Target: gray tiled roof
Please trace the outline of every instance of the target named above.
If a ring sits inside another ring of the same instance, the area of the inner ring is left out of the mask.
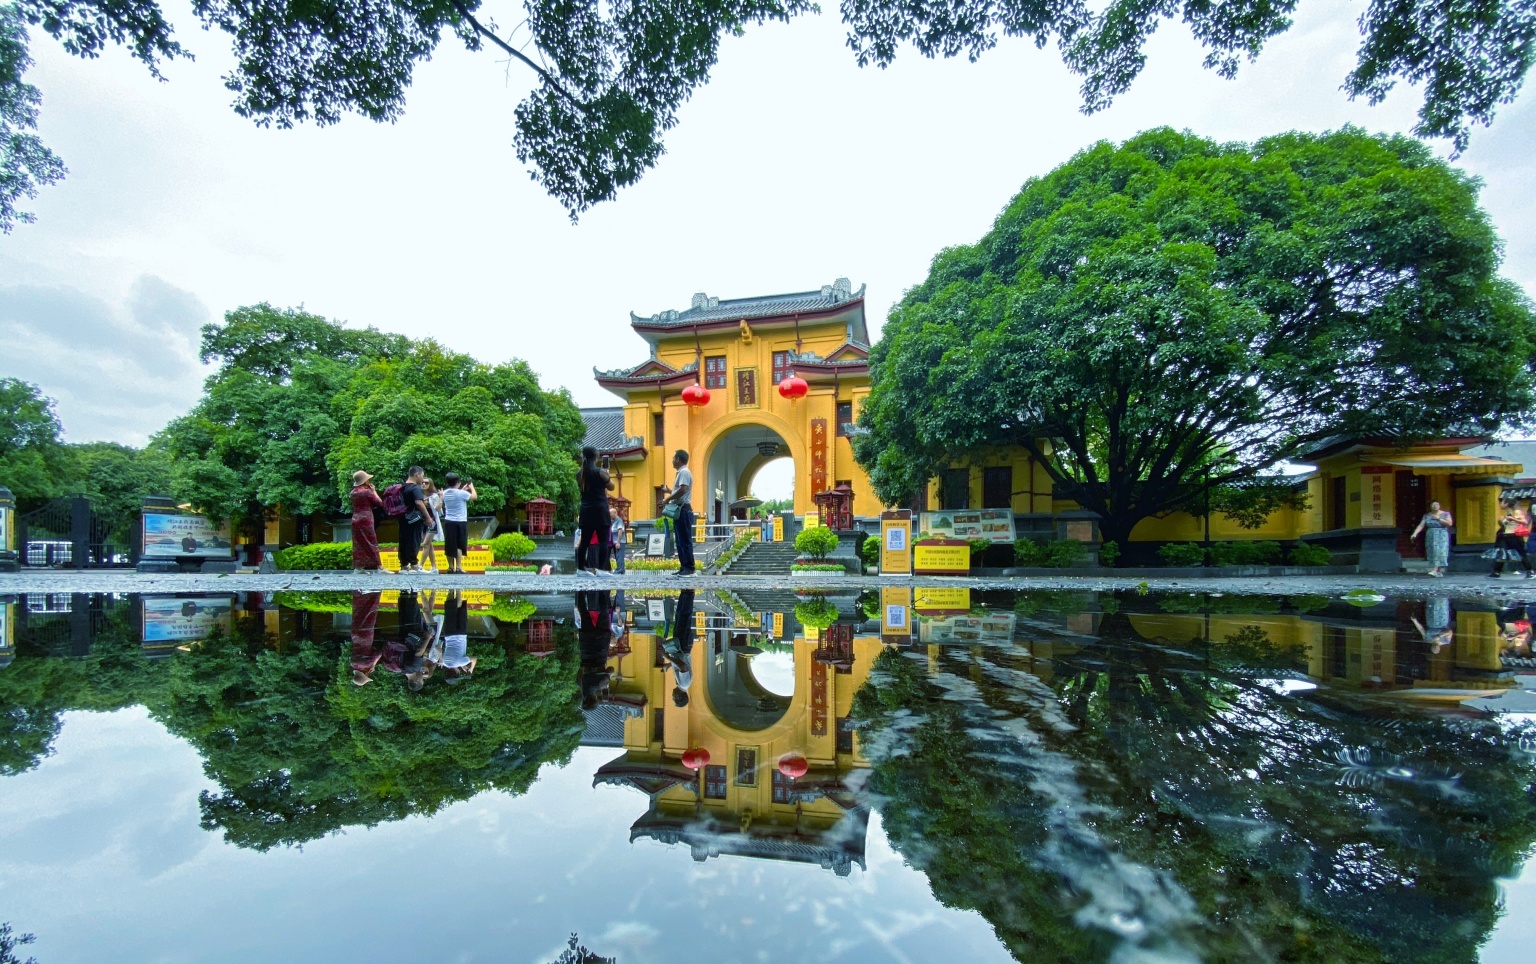
[[[704,322],[743,319],[833,309],[863,297],[865,285],[853,292],[849,279],[839,278],[832,284],[815,291],[735,299],[722,299],[700,292],[693,295],[691,307],[680,311],[668,310],[646,317],[631,312],[632,324],[683,326]]]
[[[601,451],[611,451],[626,447],[628,441],[624,429],[624,412],[622,408],[589,408],[579,410],[586,424],[586,434],[583,442],[583,446],[592,446]]]

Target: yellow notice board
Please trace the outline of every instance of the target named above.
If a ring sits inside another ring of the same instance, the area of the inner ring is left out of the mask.
[[[881,523],[879,567],[882,574],[909,574],[912,570],[911,521],[911,510],[896,510],[881,513]]]
[[[937,587],[916,587],[913,591],[913,608],[923,615],[953,614],[968,613],[971,607],[969,588]]]
[[[957,540],[941,540],[923,540],[913,544],[913,572],[922,575],[968,575],[970,568],[970,548],[968,542]]]
[[[911,613],[913,594],[910,588],[903,586],[889,586],[881,588],[881,637],[911,637]],[[904,641],[900,639],[895,640],[887,639],[888,643]]]
[[[488,547],[470,548],[463,558],[463,568],[466,573],[484,573],[486,569],[493,561],[493,555]],[[381,567],[387,571],[398,572],[400,568],[397,549],[380,549]],[[438,562],[441,569],[446,570],[446,556],[442,544],[438,542]]]
[[[778,515],[774,515],[772,519],[772,540],[775,542],[782,542],[784,538],[784,521],[782,516]]]
[[[804,518],[804,528],[815,528],[821,525],[818,511],[807,512]]]

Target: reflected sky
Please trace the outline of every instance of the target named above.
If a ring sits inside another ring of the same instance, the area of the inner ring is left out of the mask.
[[[299,594],[145,598],[30,597],[0,607],[0,918],[40,938],[29,950],[44,964],[92,960],[555,961],[572,932],[592,951],[630,963],[705,954],[712,960],[1109,960],[1284,959],[1325,941],[1335,960],[1525,960],[1536,933],[1536,879],[1524,861],[1536,839],[1532,728],[1529,613],[1520,602],[1054,594],[887,594],[878,597],[592,592],[564,597]]]

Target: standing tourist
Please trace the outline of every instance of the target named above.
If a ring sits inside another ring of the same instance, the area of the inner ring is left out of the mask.
[[[383,501],[371,483],[372,476],[364,470],[358,470],[352,475],[353,487],[350,493],[352,516],[351,521],[353,566],[357,572],[374,572],[381,568],[375,521],[375,509],[383,508]]]
[[[431,478],[423,480],[422,486],[430,513],[421,546],[422,553],[427,561],[427,570],[435,574],[439,571],[435,548],[436,542],[443,541],[444,537],[442,508],[443,504],[442,495]]]
[[[675,535],[680,570],[675,574],[681,577],[692,576],[696,572],[692,541],[693,537],[694,515],[691,505],[691,493],[693,485],[692,473],[688,466],[689,456],[686,450],[679,449],[675,452],[672,462],[676,475],[674,485],[665,502],[676,506]]]
[[[447,599],[444,625],[441,637],[444,643],[441,660],[445,680],[450,684],[455,684],[472,675],[477,659],[467,654],[468,615],[467,604],[460,590],[451,590]]]
[[[401,492],[406,511],[401,519],[398,549],[401,572],[418,572],[422,569],[418,563],[420,544],[431,515],[423,489],[424,469],[419,466],[411,466]]]
[[[455,473],[450,472],[445,477],[445,489],[441,492],[442,506],[442,527],[444,532],[445,552],[449,573],[464,573],[463,564],[468,546],[467,510],[469,502],[478,499],[472,480],[462,479]]]
[[[1527,551],[1527,539],[1530,533],[1530,520],[1513,501],[1504,501],[1493,553],[1495,563],[1489,578],[1501,578],[1506,562],[1513,560],[1522,563],[1525,578],[1529,579],[1535,575]]]
[[[610,522],[607,492],[614,487],[608,472],[597,464],[597,450],[590,445],[582,449],[583,461],[577,480],[580,493],[579,530],[575,561],[577,570],[595,575],[608,575],[608,545],[610,538]]]
[[[627,535],[626,521],[618,511],[612,512],[613,522],[610,531],[610,545],[615,564],[616,572],[621,575],[626,573],[625,562],[625,555]]]
[[[1439,501],[1432,501],[1427,512],[1410,535],[1411,540],[1417,538],[1421,530],[1425,535],[1426,556],[1430,567],[1427,574],[1433,577],[1442,577],[1448,565],[1448,556],[1450,541],[1450,533],[1453,523],[1452,514],[1442,509]]]

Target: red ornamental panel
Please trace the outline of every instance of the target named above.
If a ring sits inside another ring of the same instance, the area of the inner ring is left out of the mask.
[[[827,489],[828,472],[827,467],[827,420],[823,418],[811,419],[811,494],[823,492]]]

